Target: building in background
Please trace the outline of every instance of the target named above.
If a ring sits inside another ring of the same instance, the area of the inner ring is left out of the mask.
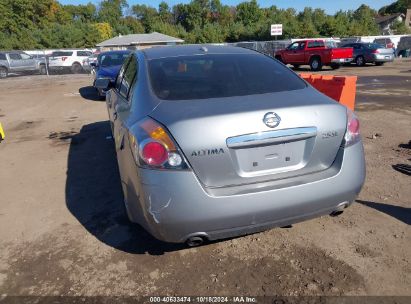
[[[386,35],[393,35],[394,33],[392,29],[393,25],[394,25],[398,22],[404,23],[406,20],[406,15],[402,13],[391,14],[393,15],[380,16],[376,17],[375,20],[379,27],[381,31],[381,34]]]
[[[133,34],[121,36],[122,35],[106,40],[96,45],[101,51],[116,50],[133,49],[131,50],[148,48],[150,47],[165,45],[170,45],[183,44],[184,40],[156,32],[146,34]]]

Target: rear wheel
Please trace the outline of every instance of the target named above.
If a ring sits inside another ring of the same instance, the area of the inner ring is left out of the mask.
[[[0,67],[0,78],[6,78],[8,76],[8,72],[6,68],[4,67]]]
[[[331,63],[331,68],[334,70],[336,70],[340,68],[341,66],[342,65],[333,63],[332,65]]]
[[[365,60],[363,56],[358,56],[355,60],[356,65],[360,67],[365,65]]]
[[[276,59],[282,63],[283,63],[282,57],[280,56],[275,56],[275,60]]]
[[[384,62],[376,62],[375,65],[378,66],[383,66],[384,64]]]
[[[309,64],[312,71],[320,71],[322,69],[322,65],[321,60],[319,57],[314,57],[310,59],[310,63]]]
[[[71,69],[72,73],[77,74],[81,72],[82,70],[82,66],[78,63],[73,63]]]

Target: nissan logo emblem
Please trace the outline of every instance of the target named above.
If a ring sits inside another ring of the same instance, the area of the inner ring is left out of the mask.
[[[281,120],[281,119],[276,113],[272,112],[269,112],[264,115],[263,121],[265,125],[271,128],[275,128],[276,127],[280,124]]]

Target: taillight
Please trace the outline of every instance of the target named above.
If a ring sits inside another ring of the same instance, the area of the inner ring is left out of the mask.
[[[140,166],[156,169],[188,169],[188,166],[181,151],[180,151],[175,142],[168,133],[164,126],[150,118],[146,118],[132,126],[129,135],[130,143],[136,163]]]
[[[372,51],[373,54],[377,54],[380,53],[378,49],[376,49]]]
[[[144,162],[149,165],[156,166],[161,166],[167,161],[168,157],[168,153],[167,149],[162,143],[155,141],[148,141],[148,142],[141,145],[140,154],[141,157]]]
[[[65,61],[67,58],[68,57],[61,57],[62,61]]]
[[[347,110],[347,123],[346,132],[344,138],[344,147],[348,147],[360,141],[360,124],[358,119],[355,114],[351,110]]]

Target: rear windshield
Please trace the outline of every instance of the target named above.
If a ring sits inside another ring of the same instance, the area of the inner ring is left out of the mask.
[[[386,47],[382,45],[377,43],[368,43],[370,44],[366,44],[366,48],[367,47],[370,49],[375,49],[384,48]]]
[[[53,57],[68,56],[72,56],[73,52],[67,51],[55,51],[57,52],[53,52],[51,56]]]
[[[304,82],[287,68],[273,59],[260,54],[209,54],[200,55],[153,59],[149,61],[149,71],[151,83],[155,94],[161,99],[170,100],[181,100],[215,98],[261,94],[302,89],[306,86]]]
[[[128,57],[129,53],[113,53],[109,54],[100,54],[98,60],[99,64],[104,67],[113,66],[122,65],[125,59]]]

